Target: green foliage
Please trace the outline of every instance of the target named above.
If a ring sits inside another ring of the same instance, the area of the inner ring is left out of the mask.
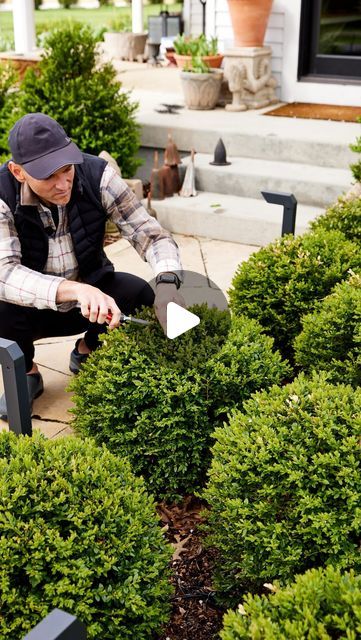
[[[232,605],[236,604],[245,588],[259,588],[263,583],[275,580],[288,581],[296,574],[310,568],[332,564],[339,568],[361,570],[360,540],[361,520],[360,498],[361,490],[361,465],[360,448],[361,426],[361,389],[353,390],[349,385],[331,385],[324,374],[308,379],[302,374],[291,384],[255,394],[244,406],[243,413],[235,411],[231,417],[229,425],[216,430],[212,464],[209,473],[209,483],[203,494],[210,506],[207,528],[210,533],[207,541],[219,550],[216,585],[225,601]]]
[[[169,550],[162,536],[155,512],[154,504],[145,491],[143,481],[133,475],[127,461],[118,459],[104,447],[98,448],[92,440],[82,441],[76,438],[67,438],[50,441],[35,433],[32,439],[1,432],[0,437],[0,542],[1,564],[0,593],[0,638],[12,640],[22,637],[56,606],[79,617],[87,627],[89,639],[136,638],[140,640],[152,639],[168,616],[167,598],[170,592],[168,573]]]
[[[361,160],[360,158],[357,162],[351,165],[351,169],[356,180],[357,181],[361,182]],[[351,150],[352,150],[356,153],[361,154],[361,137],[358,137],[355,142],[354,144],[350,145]],[[358,121],[361,122],[361,118],[359,118]]]
[[[122,32],[126,31],[127,32],[131,32],[132,26],[130,16],[116,16],[118,17],[112,19],[109,23],[109,27],[108,31]]]
[[[337,285],[332,293],[317,305],[314,312],[303,317],[302,322],[303,329],[300,335],[295,339],[295,362],[309,373],[314,369],[328,371],[330,380],[335,383],[341,382],[361,387],[361,276],[354,274],[349,280]]]
[[[190,62],[187,62],[183,70],[183,71],[187,72],[196,73],[210,73],[210,66],[203,60],[201,56],[197,56],[193,55]]]
[[[334,230],[341,231],[348,239],[353,241],[361,246],[361,198],[356,198],[352,200],[341,200],[327,210],[326,212],[311,223],[312,230],[317,232]]]
[[[233,279],[230,294],[231,308],[236,314],[243,313],[258,320],[265,329],[275,340],[275,346],[287,357],[292,358],[293,350],[291,345],[301,329],[301,316],[313,310],[317,301],[321,299],[330,292],[336,283],[346,278],[349,270],[361,268],[361,256],[359,247],[350,241],[339,231],[320,230],[294,238],[289,235],[279,239],[260,250],[239,266]]]
[[[224,619],[224,627],[220,634],[221,640],[304,640],[329,640],[338,639],[357,640],[361,635],[361,575],[356,576],[352,571],[344,574],[330,566],[325,569],[314,569],[296,577],[293,583],[281,589],[275,584],[276,593],[268,597],[247,595],[243,604],[239,607],[237,612],[228,612]]]
[[[14,104],[15,96],[14,92],[17,76],[11,64],[2,63],[0,66],[0,160],[4,154],[6,154],[8,147],[7,139],[8,133],[7,121],[9,113],[11,113]]]
[[[108,334],[104,339],[104,344],[91,355],[80,374],[72,381],[71,387],[75,392],[75,429],[82,435],[92,435],[100,443],[106,443],[115,454],[128,456],[135,472],[143,475],[150,490],[161,497],[176,498],[181,494],[194,492],[204,481],[204,475],[210,461],[211,435],[215,425],[220,424],[231,406],[239,406],[254,391],[281,380],[288,372],[288,367],[272,349],[272,340],[264,335],[256,322],[245,318],[236,319],[229,333],[229,313],[201,305],[191,308],[201,319],[201,324],[173,341],[165,337],[151,310],[144,311],[143,316],[153,320],[153,324],[147,328],[132,326]]]
[[[77,0],[59,0],[59,4],[65,9],[70,9],[71,6],[76,4],[77,2]]]
[[[71,22],[51,32],[45,42],[45,54],[39,65],[39,71],[27,70],[18,98],[18,105],[13,115],[13,121],[29,112],[44,112],[58,120],[82,151],[97,154],[102,150],[106,150],[115,158],[121,167],[123,176],[128,177],[134,174],[139,162],[134,156],[139,147],[139,128],[134,117],[137,105],[131,102],[128,95],[120,92],[120,83],[116,81],[116,72],[111,64],[100,64],[96,50],[96,37],[90,27]]]
[[[215,36],[208,39],[203,33],[197,37],[190,37],[183,34],[177,36],[173,43],[174,48],[177,54],[181,55],[200,56],[213,56],[218,54],[218,40]]]

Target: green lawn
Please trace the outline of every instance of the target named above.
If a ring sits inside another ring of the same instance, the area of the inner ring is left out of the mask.
[[[71,20],[84,22],[92,26],[97,32],[104,27],[110,27],[113,21],[123,20],[128,21],[131,25],[131,7],[119,7],[109,6],[96,9],[84,9],[72,8],[67,10],[63,9],[47,10],[39,10],[35,11],[36,32],[39,34],[45,31],[49,31],[53,25],[63,21]],[[12,11],[0,11],[0,50],[7,50],[12,49],[14,45],[13,38],[13,32]],[[158,15],[161,10],[165,8],[165,4],[153,4],[144,6],[144,27],[147,28],[147,19],[148,15]],[[180,11],[182,6],[180,2],[172,5],[167,5],[167,9],[171,12]]]

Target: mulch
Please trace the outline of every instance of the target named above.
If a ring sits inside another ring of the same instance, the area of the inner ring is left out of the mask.
[[[224,609],[217,604],[215,597],[216,593],[212,584],[212,575],[216,554],[215,550],[205,546],[205,534],[198,528],[203,520],[201,512],[206,505],[193,496],[186,496],[180,505],[168,505],[164,502],[159,504],[157,510],[162,522],[165,535],[174,548],[173,558],[171,564],[174,593],[172,600],[172,609],[170,621],[159,640],[214,640],[219,637],[219,632],[221,628]]]
[[[343,106],[323,104],[318,104],[293,102],[271,110],[262,114],[268,116],[277,116],[299,118],[329,120],[351,122],[357,122],[361,117],[361,107]]]

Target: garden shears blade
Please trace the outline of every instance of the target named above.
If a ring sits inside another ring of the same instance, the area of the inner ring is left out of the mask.
[[[121,318],[120,322],[123,323],[129,322],[137,324],[144,326],[150,325],[152,323],[149,321],[145,320],[133,317],[134,316],[128,316],[124,314],[121,314]]]

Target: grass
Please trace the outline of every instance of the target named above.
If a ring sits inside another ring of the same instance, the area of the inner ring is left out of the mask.
[[[87,9],[73,8],[69,9],[39,10],[35,11],[35,22],[37,35],[43,32],[49,31],[54,25],[58,26],[60,21],[77,21],[88,24],[96,31],[98,32],[105,27],[110,28],[113,22],[123,21],[131,24],[131,7],[122,7],[106,6],[95,9]],[[0,50],[4,51],[13,49],[14,45],[12,11],[0,11]],[[164,4],[152,4],[144,6],[144,28],[147,29],[147,19],[149,15],[158,15],[161,10],[165,8]],[[171,12],[181,11],[182,3],[175,3],[166,7]]]

